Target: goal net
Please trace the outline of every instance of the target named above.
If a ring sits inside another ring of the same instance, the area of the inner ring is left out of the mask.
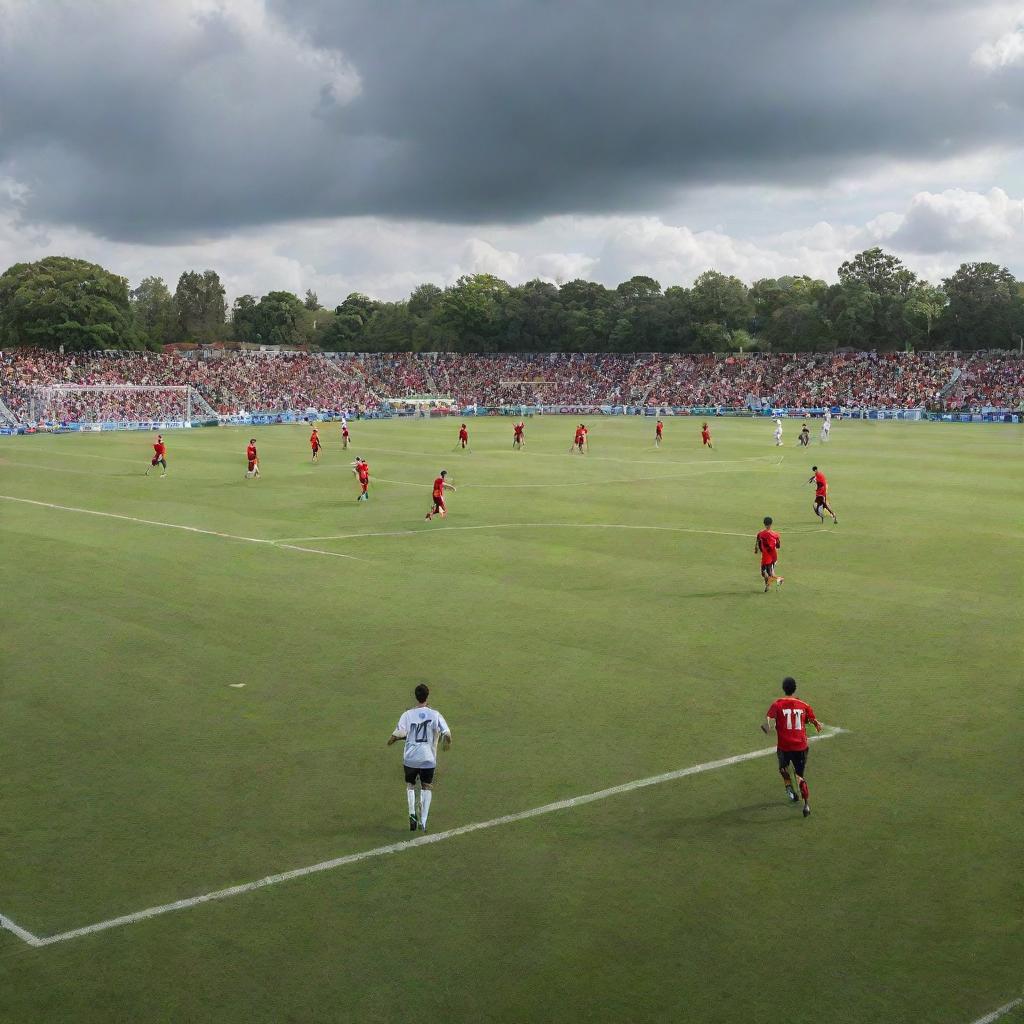
[[[539,380],[502,380],[497,383],[500,403],[503,410],[517,415],[528,414],[527,410],[538,409],[545,403],[545,391],[555,386],[555,382]]]
[[[24,422],[58,424],[107,424],[114,426],[149,424],[166,426],[190,424],[194,421],[217,420],[217,414],[195,388],[189,385],[178,386],[114,385],[81,385],[60,384],[25,388],[19,397],[20,415]]]

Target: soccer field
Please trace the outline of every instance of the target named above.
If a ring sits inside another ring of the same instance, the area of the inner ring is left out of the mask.
[[[528,420],[526,451],[511,451],[511,419],[470,420],[471,451],[455,451],[455,421],[355,421],[348,453],[329,424],[321,464],[310,464],[307,426],[171,431],[168,478],[144,477],[153,436],[138,433],[0,438],[0,538],[5,596],[0,651],[0,916],[0,1021],[9,1022],[647,1021],[968,1024],[1020,995],[1024,979],[1024,709],[1024,435],[1013,426],[836,422],[830,443],[798,450],[794,423],[775,449],[769,421],[714,420],[714,451],[700,448],[698,421],[669,419],[660,451],[649,419],[593,419],[587,456],[568,455],[573,421],[555,417]],[[453,728],[455,744],[441,759],[426,844],[387,852],[409,839],[400,749],[384,743],[421,680]],[[772,755],[741,758],[772,746],[756,728],[787,674],[830,729],[809,756],[812,817],[787,804]],[[763,594],[752,538],[768,514],[781,534],[784,588]],[[367,851],[373,855],[203,902],[191,898]],[[447,521],[424,522],[432,479],[443,468],[456,486]],[[811,464],[827,473],[838,527],[812,516]],[[351,456],[370,462],[371,501],[357,503]],[[256,435],[264,477],[245,480],[244,448]],[[186,904],[136,921],[116,919],[181,900]],[[700,770],[639,787],[625,785],[694,766]]]

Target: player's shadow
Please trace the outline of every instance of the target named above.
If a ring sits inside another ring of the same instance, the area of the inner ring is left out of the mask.
[[[792,821],[802,821],[802,816],[799,805],[781,799],[765,802],[761,802],[739,807],[728,808],[717,814],[709,816],[705,821],[721,824],[736,823],[770,826],[784,825]]]

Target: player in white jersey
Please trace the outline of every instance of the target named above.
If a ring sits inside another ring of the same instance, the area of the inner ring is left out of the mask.
[[[396,728],[387,741],[388,746],[404,739],[403,763],[407,794],[410,831],[415,831],[419,827],[422,831],[426,831],[436,764],[438,741],[445,750],[450,748],[452,741],[451,730],[441,714],[428,706],[429,687],[421,682],[414,690],[417,706],[403,713]],[[418,777],[421,787],[419,816],[416,811],[416,783]]]
[[[783,442],[782,438],[783,430],[782,422],[781,418],[775,418],[775,426],[774,437],[776,446],[782,446]]]
[[[832,415],[830,408],[825,408],[821,431],[821,442],[828,442],[830,432]]]

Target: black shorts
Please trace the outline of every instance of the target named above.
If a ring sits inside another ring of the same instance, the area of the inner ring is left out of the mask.
[[[761,565],[761,574],[766,577],[774,577],[775,573],[774,572],[776,562]]]
[[[780,772],[786,770],[787,766],[792,764],[797,776],[804,777],[808,751],[808,749],[794,751],[789,751],[777,750],[778,763]]]
[[[416,768],[403,765],[405,780],[408,785],[414,785],[418,777],[423,785],[432,785],[436,768]]]
[[[815,506],[818,507],[824,505],[826,502],[826,495],[815,495]]]

